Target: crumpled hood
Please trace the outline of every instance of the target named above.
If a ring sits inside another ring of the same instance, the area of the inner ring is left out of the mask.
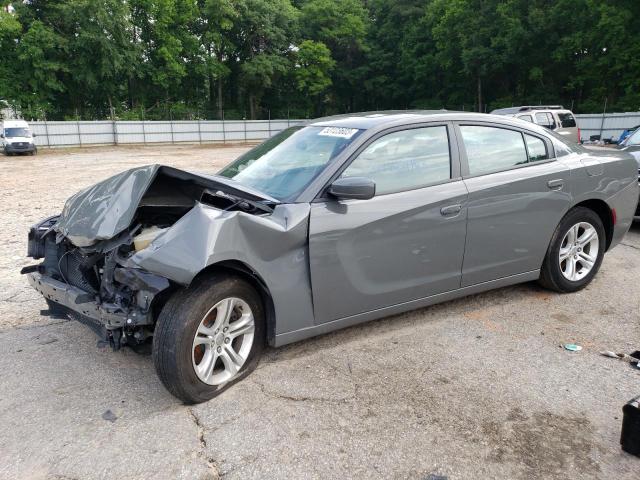
[[[87,247],[99,241],[113,238],[131,225],[142,198],[158,175],[164,175],[181,180],[193,182],[207,188],[221,190],[234,195],[256,201],[269,201],[277,204],[277,200],[256,191],[240,185],[224,177],[199,175],[170,167],[155,164],[131,169],[111,177],[79,192],[68,199],[54,228],[59,233],[65,236],[77,247]]]

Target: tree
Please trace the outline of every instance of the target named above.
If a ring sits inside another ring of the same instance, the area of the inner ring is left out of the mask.
[[[88,107],[107,116],[111,113],[113,99],[118,97],[123,91],[123,85],[129,68],[135,61],[135,47],[129,40],[132,27],[129,20],[127,6],[121,0],[69,0],[58,4],[55,8],[57,31],[63,33],[66,43],[65,73],[63,79],[70,104],[74,105],[76,111],[81,111]]]
[[[209,89],[209,101],[212,108],[217,107],[218,118],[223,118],[223,81],[231,72],[225,62],[229,62],[236,48],[232,42],[230,32],[238,18],[237,2],[233,0],[200,0],[199,34],[206,55],[205,63]],[[217,83],[217,93],[215,87]]]
[[[197,60],[198,40],[193,31],[198,11],[195,0],[129,0],[132,10],[132,19],[134,27],[134,42],[138,43],[142,54],[139,59],[137,74],[141,83],[153,88],[145,88],[144,95],[147,102],[159,104],[163,100],[167,109],[172,95],[179,96],[185,94],[180,85],[188,72],[188,60],[193,61]]]
[[[301,6],[301,35],[305,38],[324,43],[330,49],[332,58],[336,61],[336,67],[333,71],[332,80],[339,110],[354,111],[356,103],[356,98],[361,91],[364,75],[364,55],[367,50],[366,39],[367,29],[369,25],[367,11],[363,2],[359,0],[307,0]]]
[[[37,117],[44,116],[47,112],[55,110],[55,102],[59,94],[65,92],[65,85],[62,79],[69,68],[59,59],[67,54],[67,42],[51,28],[36,20],[21,37],[17,47],[17,57],[20,68],[18,77],[20,82],[13,85],[20,90],[16,98],[20,104],[22,113],[28,117]]]
[[[248,108],[252,119],[289,108],[299,116],[384,108],[494,108],[519,104],[562,103],[577,112],[601,111],[605,97],[611,110],[634,110],[640,108],[640,30],[636,28],[640,5],[637,0],[52,0],[0,1],[0,46],[4,55],[0,71],[0,98],[29,116],[105,118],[114,110],[123,117],[165,118],[203,110],[240,119]]]
[[[299,46],[297,51],[294,74],[297,87],[302,94],[310,99],[315,105],[314,115],[319,115],[320,107],[318,104],[318,99],[332,84],[330,74],[335,65],[335,61],[332,59],[330,50],[323,43],[310,40],[304,40]]]
[[[22,30],[22,26],[15,15],[11,14],[4,9],[6,5],[1,5],[4,7],[0,11],[0,49],[3,53],[3,60],[0,64],[0,100],[6,101],[15,108],[19,106],[15,85],[21,79],[19,73],[15,67],[18,63],[16,44]]]
[[[239,70],[239,79],[244,90],[247,94],[250,112],[250,118],[256,118],[260,102],[266,89],[273,87],[275,82],[292,66],[289,57],[293,45],[292,40],[297,36],[297,11],[288,0],[243,0],[238,4],[239,20],[234,29],[235,39],[239,49],[238,58],[241,63]]]

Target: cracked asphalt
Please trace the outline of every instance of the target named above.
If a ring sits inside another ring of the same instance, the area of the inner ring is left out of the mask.
[[[528,284],[498,290],[388,318],[266,352],[256,372],[217,398],[199,406],[185,407],[166,392],[155,375],[150,357],[98,348],[93,332],[80,324],[38,316],[45,304],[16,272],[29,262],[24,257],[27,227],[40,218],[57,212],[68,195],[83,187],[130,166],[158,162],[201,171],[222,165],[243,151],[244,147],[165,146],[140,148],[107,148],[47,152],[37,157],[0,157],[3,213],[0,224],[0,479],[149,479],[281,478],[426,479],[435,474],[452,479],[504,478],[519,479],[638,479],[640,460],[619,450],[619,438],[623,404],[640,393],[640,369],[598,354],[601,349],[629,353],[640,348],[640,225],[636,223],[622,244],[607,254],[596,280],[579,294],[559,295]],[[558,346],[568,342],[582,344],[583,351],[571,354]]]

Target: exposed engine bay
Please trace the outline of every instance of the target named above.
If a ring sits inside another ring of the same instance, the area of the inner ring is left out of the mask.
[[[220,212],[241,212],[253,215],[267,215],[273,212],[274,200],[238,189],[221,179],[196,175],[168,167],[153,165],[124,172],[80,192],[68,200],[61,215],[49,218],[32,227],[29,233],[28,257],[43,259],[42,263],[24,268],[33,287],[43,294],[49,306],[48,314],[54,316],[69,316],[90,326],[116,350],[126,344],[135,348],[145,343],[152,335],[157,314],[172,291],[180,287],[180,283],[137,267],[130,260],[136,254],[148,248],[197,205],[203,205]]]

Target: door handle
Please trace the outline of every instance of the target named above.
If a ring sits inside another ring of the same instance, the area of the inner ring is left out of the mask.
[[[549,189],[556,190],[560,190],[562,189],[564,185],[564,181],[561,179],[554,179],[556,180],[551,180],[547,182],[547,185]]]
[[[463,205],[457,204],[456,205],[452,205],[441,208],[440,213],[444,216],[450,216],[458,214],[461,210]]]

